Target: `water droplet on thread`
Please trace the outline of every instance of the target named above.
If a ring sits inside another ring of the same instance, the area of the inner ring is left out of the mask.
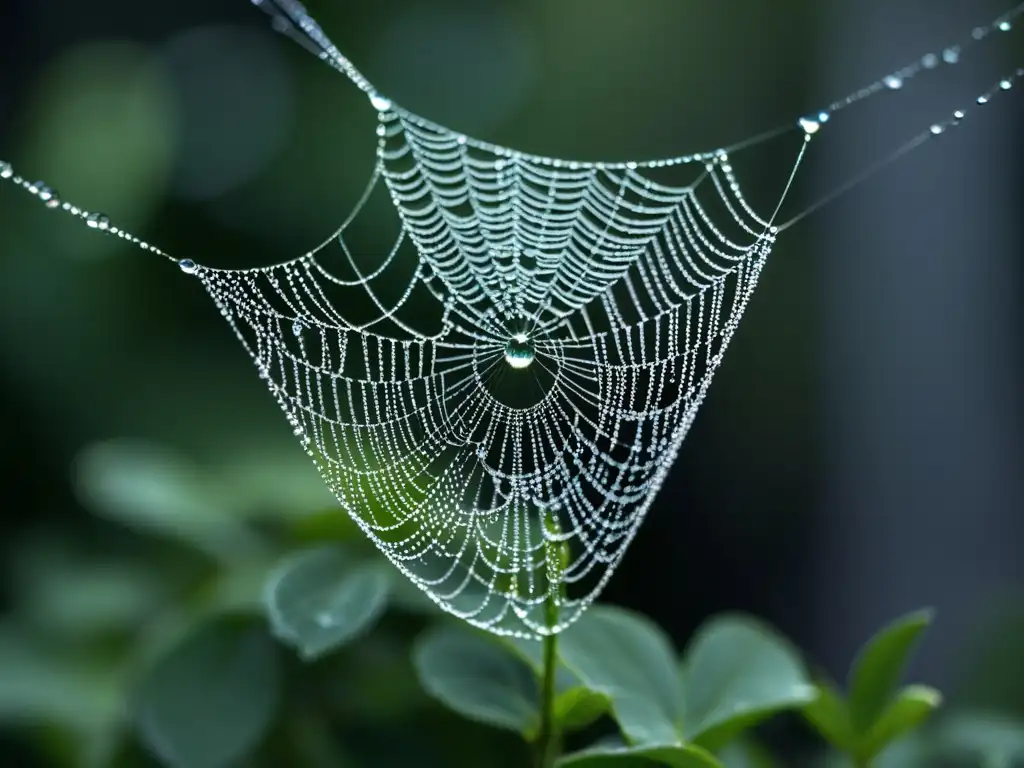
[[[943,133],[945,129],[943,125],[939,124],[933,124],[930,129],[930,132],[934,135],[938,135]]]
[[[943,60],[948,64],[955,64],[959,61],[960,53],[960,49],[958,46],[954,46],[944,49],[942,56]]]
[[[293,334],[297,337],[301,337],[305,327],[303,323],[299,320],[295,320],[292,326],[292,330]]]
[[[385,112],[391,109],[392,101],[382,96],[378,93],[375,92],[370,95],[370,101],[372,106],[379,112]]]
[[[884,79],[886,87],[892,90],[897,90],[902,88],[904,83],[902,78],[896,75],[890,75]]]
[[[939,57],[933,53],[929,53],[922,57],[922,65],[927,69],[932,69],[938,66],[939,62]]]
[[[999,86],[1002,90],[1008,90],[1012,88],[1012,81],[1008,79],[1004,79],[1000,81]]]
[[[505,347],[505,358],[510,367],[517,369],[525,369],[533,362],[534,356],[534,347],[532,342],[526,334],[522,333],[517,333],[507,343]]]
[[[104,231],[110,229],[110,221],[108,217],[102,214],[94,213],[87,218],[87,224],[90,228],[97,229]]]
[[[190,259],[181,259],[178,263],[180,270],[187,274],[193,274],[197,272],[198,267],[194,261]]]
[[[60,206],[60,199],[56,192],[45,184],[37,183],[37,195],[41,201],[45,204],[47,208],[53,209]]]
[[[998,25],[998,29],[1003,32],[1007,32],[1012,29],[1012,25],[1010,21],[1006,20],[1002,20]]]
[[[12,165],[8,162],[4,161],[0,161],[0,178],[5,179],[10,179],[13,175],[13,169]]]
[[[986,93],[982,95],[977,97],[976,102],[979,105],[984,105],[989,102],[990,98]]]
[[[820,129],[821,125],[819,121],[815,119],[804,117],[798,121],[800,126],[808,136],[816,134]]]

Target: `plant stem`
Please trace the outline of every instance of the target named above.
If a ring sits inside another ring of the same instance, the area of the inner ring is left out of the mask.
[[[538,768],[553,768],[560,749],[559,736],[554,721],[555,682],[557,666],[557,634],[545,635],[543,642],[543,674],[541,692],[541,718],[539,734],[536,743]]]

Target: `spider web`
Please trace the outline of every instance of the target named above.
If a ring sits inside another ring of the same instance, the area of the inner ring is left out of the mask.
[[[405,110],[375,90],[295,0],[252,0],[273,16],[275,25],[364,90],[378,114],[376,163],[362,198],[340,229],[314,252],[275,266],[242,270],[216,269],[181,259],[180,267],[200,280],[252,358],[304,447],[344,509],[390,560],[443,609],[494,633],[534,637],[555,633],[572,623],[599,594],[632,540],[679,450],[742,317],[779,232],[821,205],[830,195],[780,226],[775,220],[810,141],[835,113],[874,94],[897,89],[922,72],[958,61],[962,51],[996,31],[1008,31],[1024,5],[972,33],[972,41],[923,58],[791,125],[714,152],[639,162],[583,162],[531,155],[467,137]],[[795,131],[800,139],[782,189],[764,210],[748,202],[730,157],[738,152]],[[168,255],[111,224],[106,217],[61,201],[52,189],[14,175],[11,165],[0,162],[0,176],[98,228],[160,255]],[[837,190],[838,194],[907,151],[959,124],[966,112],[958,109]],[[384,250],[353,245],[363,219],[392,240]],[[1019,69],[976,99],[980,106],[1024,75]],[[689,175],[686,184],[662,178],[667,171]],[[372,210],[391,211],[390,231]]]
[[[632,167],[556,161],[500,150],[429,123],[379,98],[378,162],[363,202],[383,186],[401,219],[394,245],[372,271],[364,272],[346,242],[347,225],[335,236],[342,258],[331,247],[270,268],[232,272],[199,267],[196,273],[233,327],[336,497],[385,554],[442,607],[486,629],[530,635],[556,631],[570,623],[597,594],[621,558],[676,455],[750,297],[775,238],[770,224],[747,204],[725,152],[701,161],[696,182],[680,188],[659,184]],[[709,197],[743,239],[728,236],[701,200]],[[370,296],[370,312],[358,313],[344,296],[352,287]],[[564,550],[557,577],[550,578],[552,549]],[[552,626],[548,609],[554,600],[560,617]]]

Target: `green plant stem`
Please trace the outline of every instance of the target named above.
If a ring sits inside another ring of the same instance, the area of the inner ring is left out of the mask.
[[[541,692],[541,718],[539,734],[536,743],[538,768],[553,768],[560,749],[560,738],[554,723],[555,682],[557,667],[557,634],[550,634],[543,638],[543,672]]]

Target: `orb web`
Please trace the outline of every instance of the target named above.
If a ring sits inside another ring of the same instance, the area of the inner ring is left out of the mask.
[[[726,152],[692,161],[697,179],[688,186],[669,187],[627,165],[614,167],[533,157],[479,143],[388,104],[380,105],[377,166],[351,225],[374,194],[387,194],[397,213],[393,244],[368,272],[346,242],[347,226],[316,252],[274,267],[235,271],[200,267],[196,273],[242,341],[336,498],[388,557],[445,609],[490,630],[531,636],[559,630],[593,600],[626,550],[696,413],[755,286],[775,237],[768,220],[747,205]],[[549,581],[551,547],[565,552],[556,584]],[[560,618],[551,626],[546,607],[555,600]],[[711,216],[711,208],[727,213],[725,226]]]

